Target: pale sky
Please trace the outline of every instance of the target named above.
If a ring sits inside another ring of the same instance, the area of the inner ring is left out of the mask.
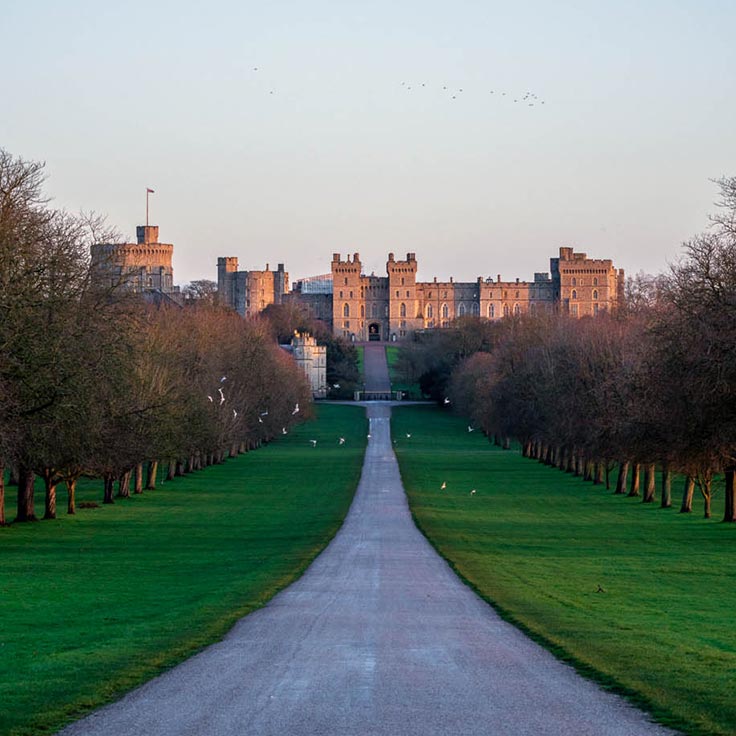
[[[533,277],[564,244],[613,261],[629,273],[661,271],[679,255],[681,242],[705,228],[718,191],[709,179],[736,175],[736,3],[731,0],[516,1],[468,0],[249,2],[3,0],[0,15],[0,63],[4,70],[0,111],[0,146],[17,155],[47,162],[48,191],[57,207],[100,211],[131,240],[145,217],[145,188],[151,186],[151,224],[159,224],[162,241],[175,243],[174,276],[179,285],[196,278],[216,279],[217,256],[238,256],[243,270],[284,261],[292,279],[328,272],[332,252],[360,252],[366,271],[383,274],[387,252],[416,252],[421,278]]]

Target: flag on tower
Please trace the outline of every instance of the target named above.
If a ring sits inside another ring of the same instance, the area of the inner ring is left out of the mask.
[[[147,188],[147,193],[155,193],[155,191],[153,189],[149,188]]]

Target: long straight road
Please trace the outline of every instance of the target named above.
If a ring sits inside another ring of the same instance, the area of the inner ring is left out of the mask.
[[[336,537],[302,577],[263,608],[240,621],[223,640],[123,698],[63,731],[64,736],[244,736],[403,736],[464,735],[523,736],[631,736],[670,733],[615,696],[585,680],[501,619],[459,580],[413,525],[391,444],[388,405],[368,407],[371,434],[360,485],[345,524]]]

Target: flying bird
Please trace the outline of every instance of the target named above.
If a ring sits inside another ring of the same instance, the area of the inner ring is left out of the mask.
[[[449,405],[451,403],[449,398],[445,397],[443,402],[445,405]]]
[[[225,398],[221,388],[218,388],[218,391],[220,395],[220,405],[225,402]]]
[[[269,410],[266,410],[262,412],[261,411],[260,416],[267,416],[269,412],[267,411]]]
[[[263,421],[261,417],[259,417],[258,420],[259,423],[263,424]]]
[[[293,411],[292,410],[292,415],[296,415],[300,411],[298,402],[297,402]]]
[[[222,376],[220,380],[220,383],[226,382],[227,378],[226,376]]]
[[[234,418],[237,418],[238,414],[238,413],[234,408],[233,411]]]
[[[440,490],[445,490],[446,488],[446,482],[443,481],[443,482],[440,487]]]
[[[207,396],[208,400],[212,403],[214,403],[212,396],[208,395]]]
[[[469,425],[468,424],[467,431],[470,433],[476,430],[474,428]]]
[[[340,384],[339,383],[335,383],[334,385],[333,383],[333,387],[336,389],[339,389],[340,388]]]

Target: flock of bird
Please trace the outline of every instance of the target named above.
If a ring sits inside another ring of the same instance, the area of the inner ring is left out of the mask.
[[[496,99],[530,107],[545,105],[546,101],[530,89],[522,93],[503,91],[492,89],[484,89],[481,94],[492,96]],[[439,92],[452,100],[456,100],[463,96],[467,96],[465,87],[456,87],[445,84],[428,84],[424,82],[414,82],[400,81],[400,87],[408,93],[414,90],[423,90]],[[268,94],[272,96],[276,93],[276,89],[269,89]],[[261,68],[253,66],[253,72],[258,73]]]
[[[217,389],[220,398],[218,406],[221,406],[226,400],[221,385]],[[267,408],[266,410],[260,412],[258,419],[258,423],[263,423],[263,417],[268,416],[269,412]],[[300,407],[297,401],[291,413],[293,417],[300,412]],[[313,448],[317,448],[318,439],[310,439],[309,442]],[[343,446],[346,441],[341,435],[338,439],[338,445]],[[446,481],[443,481],[439,490],[446,490],[447,486]],[[468,424],[467,429],[468,433],[475,431],[474,427]],[[282,435],[288,435],[288,430],[283,426],[281,431]],[[212,395],[208,394],[207,399],[214,404],[214,399]],[[227,376],[222,376],[220,380],[220,384],[226,382]],[[238,414],[237,410],[233,409],[233,415],[236,420]],[[449,398],[444,398],[444,405],[450,404]],[[411,439],[412,433],[405,433],[406,439]],[[476,495],[476,489],[471,489],[470,494],[472,496]],[[339,384],[335,383],[333,387],[339,389]],[[367,439],[371,439],[372,435],[368,432]],[[393,440],[394,444],[396,444],[396,440]]]

